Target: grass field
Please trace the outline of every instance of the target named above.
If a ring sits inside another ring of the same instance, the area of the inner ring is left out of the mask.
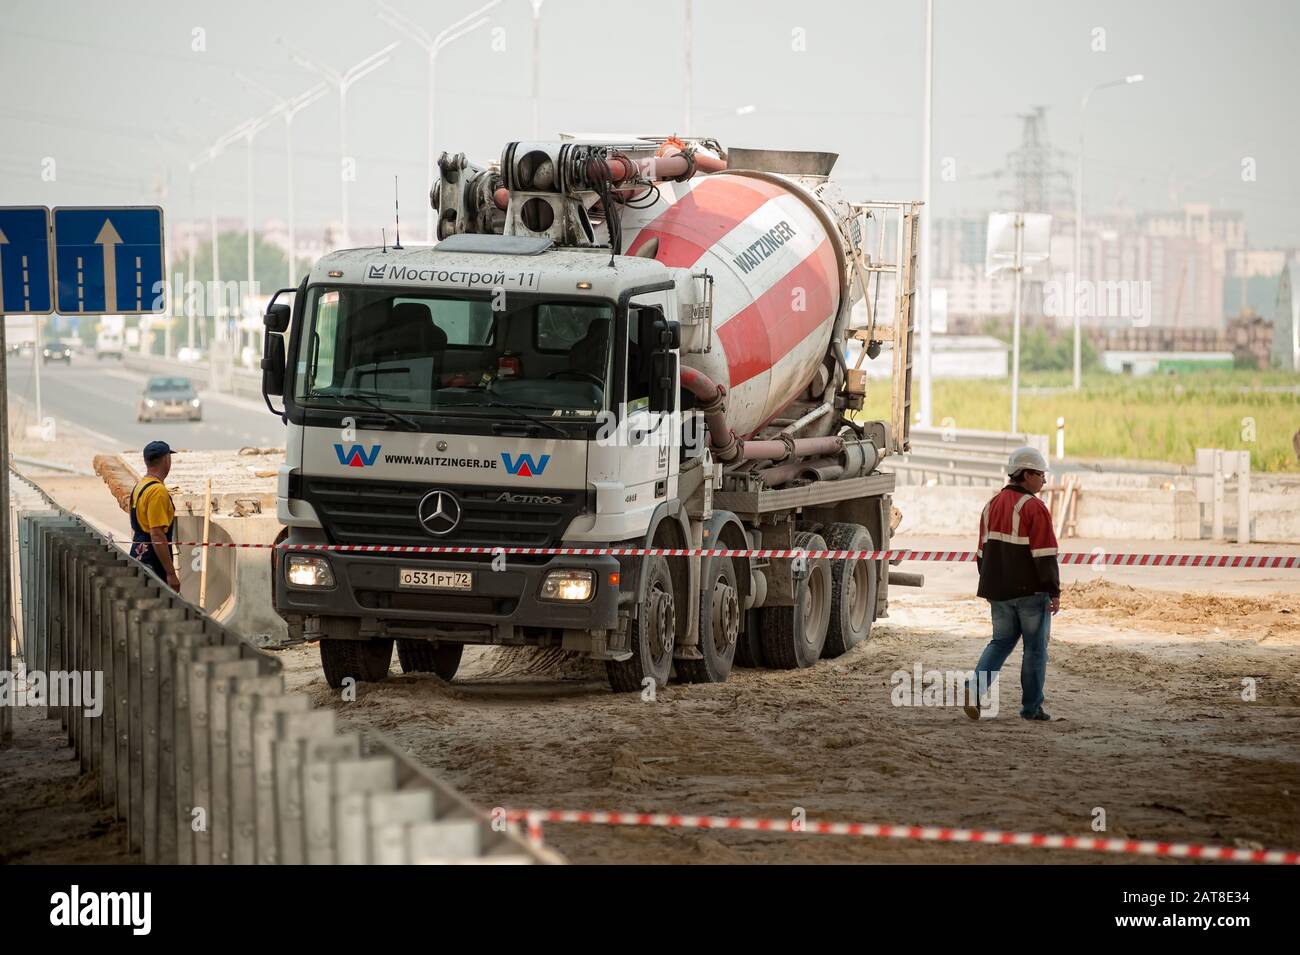
[[[1253,470],[1300,472],[1292,442],[1300,426],[1300,389],[1295,376],[1276,372],[1234,371],[1199,371],[1185,374],[1131,378],[1097,372],[1085,375],[1080,392],[1071,391],[1068,371],[1023,374],[1018,422],[1021,431],[1054,435],[1058,416],[1066,419],[1066,453],[1071,457],[1141,459],[1192,465],[1196,447],[1250,450]],[[933,420],[936,426],[1005,431],[1010,427],[1010,382],[941,379],[933,384]],[[864,416],[888,418],[888,382],[870,382]]]

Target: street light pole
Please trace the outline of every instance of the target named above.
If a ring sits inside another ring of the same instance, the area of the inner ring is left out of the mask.
[[[487,23],[489,19],[483,15],[502,1],[493,0],[452,24],[433,37],[415,22],[381,0],[378,0],[379,19],[410,38],[427,53],[427,175],[432,176],[435,164],[434,153],[435,92],[437,55],[442,48]],[[426,242],[431,245],[435,242],[433,206],[430,201],[426,206]]]
[[[246,266],[247,276],[246,295],[241,297],[241,302],[251,314],[251,303],[256,290],[254,266],[255,235],[253,142],[257,134],[268,126],[268,117],[258,117],[247,120],[218,141],[218,148],[223,148],[240,139],[245,140],[246,150],[246,225],[247,231],[246,254]]]
[[[205,310],[210,306],[214,319],[214,338],[221,338],[221,326],[220,305],[224,296],[220,293],[219,272],[219,250],[215,196],[211,200],[210,220],[212,261],[212,281],[208,295],[204,296]],[[204,154],[189,163],[191,202],[191,211],[194,212],[194,174],[199,167],[213,161],[221,154],[229,137],[223,137],[206,150]],[[210,342],[208,344],[209,386],[213,391],[217,389],[217,372]],[[190,347],[193,347],[194,329],[193,303],[191,298],[187,303]],[[194,261],[192,252],[190,263],[190,275],[193,282]]]
[[[694,29],[693,6],[692,0],[685,0],[684,21],[684,79],[685,91],[684,118],[681,136],[688,136],[692,135],[693,125],[694,59],[693,53],[694,43]]]
[[[347,160],[347,93],[350,87],[365,76],[386,64],[392,51],[400,44],[396,41],[362,60],[343,72],[319,65],[281,39],[281,43],[289,50],[295,62],[304,68],[321,76],[333,84],[339,94],[340,144],[341,214],[341,245],[345,247],[349,244],[349,232],[348,184],[350,180],[343,167]]]
[[[1011,408],[1010,432],[1014,435],[1018,432],[1018,410],[1022,299],[1024,220],[1024,212],[1016,212],[1014,220],[1014,275],[1013,337],[1012,360]]]
[[[281,98],[272,91],[241,73],[236,73],[238,77],[250,88],[272,101],[274,105],[269,115],[281,115],[285,122],[287,170],[287,202],[288,286],[296,286],[296,249],[293,150],[293,121],[296,114],[325,95],[327,88],[324,83],[317,84],[304,92],[293,97]]]
[[[530,0],[533,12],[532,55],[532,139],[537,140],[540,135],[539,105],[540,69],[540,13],[545,0]]]
[[[1074,257],[1071,287],[1071,310],[1073,318],[1073,389],[1077,392],[1081,387],[1081,320],[1078,297],[1078,287],[1082,265],[1082,253],[1085,133],[1086,129],[1086,112],[1091,95],[1103,89],[1143,82],[1144,74],[1132,74],[1122,79],[1110,81],[1094,86],[1083,95],[1081,106],[1079,143],[1077,164]]]
[[[931,275],[934,217],[931,201],[932,166],[932,117],[934,0],[926,0],[926,15],[923,143],[922,198],[924,213],[921,224],[920,299],[920,386],[919,403],[920,423],[922,427],[932,427],[931,295],[932,287]]]

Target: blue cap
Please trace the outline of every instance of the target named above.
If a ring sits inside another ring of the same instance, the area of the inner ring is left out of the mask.
[[[148,443],[143,450],[143,458],[148,463],[174,452],[166,442],[159,440]]]

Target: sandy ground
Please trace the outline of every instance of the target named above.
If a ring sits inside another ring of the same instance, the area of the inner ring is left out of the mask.
[[[321,679],[314,645],[283,652],[290,682],[337,711],[344,726],[379,726],[482,806],[642,810],[788,817],[796,806],[813,818],[1089,834],[1097,806],[1105,810],[1108,835],[1271,848],[1300,847],[1300,607],[1296,577],[1272,571],[1271,590],[1254,597],[1196,596],[1093,579],[1070,585],[1054,627],[1047,691],[1050,724],[1019,720],[1018,651],[1011,658],[999,716],[974,723],[952,706],[894,706],[890,676],[897,671],[971,669],[987,639],[987,607],[981,601],[938,591],[898,590],[890,619],[878,622],[871,640],[840,659],[800,672],[737,670],[725,685],[668,687],[653,702],[609,693],[600,671],[556,653],[471,649],[455,682],[394,672],[384,684],[363,684],[357,702],[342,703]],[[546,841],[575,862],[1119,862],[1119,857],[1025,849],[890,842],[833,837],[551,826]],[[1218,571],[1197,582],[1212,592],[1227,572]],[[1254,681],[1256,700],[1241,699],[1246,678]]]
[[[1046,703],[1054,721],[1029,724],[1017,718],[1019,650],[1010,659],[998,717],[973,723],[952,706],[894,706],[895,672],[971,669],[988,637],[988,606],[974,598],[974,565],[919,563],[899,568],[927,575],[925,589],[895,588],[890,618],[877,623],[871,642],[804,672],[738,670],[720,686],[669,686],[653,702],[609,692],[601,668],[559,656],[471,648],[455,683],[393,671],[386,684],[362,685],[358,701],[346,704],[324,685],[314,645],[282,652],[290,683],[337,710],[343,725],[380,727],[483,807],[596,808],[788,817],[799,806],[812,818],[1090,834],[1095,808],[1105,809],[1107,835],[1256,847],[1300,849],[1300,571],[1063,568],[1064,608],[1054,624]],[[576,862],[1117,862],[1120,857],[1026,849],[875,841],[833,837],[551,826],[546,841]],[[0,755],[0,860],[109,861],[120,854],[121,836],[97,809],[51,725],[17,715],[16,748]],[[40,483],[105,529],[119,529],[125,518],[99,479],[46,473]],[[1062,550],[1296,553],[1295,546],[1070,540]],[[895,545],[920,549],[967,549],[966,539],[908,538]],[[1242,700],[1245,680],[1253,681],[1256,699]]]
[[[47,864],[124,864],[132,862],[126,847],[127,837],[126,824],[115,820],[111,812],[100,807],[96,791],[97,776],[79,777],[79,766],[59,721],[46,719],[38,708],[18,707],[14,711],[14,745],[0,752],[0,864],[28,863]]]

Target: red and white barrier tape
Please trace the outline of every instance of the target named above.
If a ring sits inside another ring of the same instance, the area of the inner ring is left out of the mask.
[[[275,549],[286,551],[411,554],[538,556],[653,556],[676,557],[713,556],[775,559],[888,560],[946,562],[974,562],[977,554],[972,551],[910,550],[904,549],[874,550],[832,550],[623,547],[547,547],[427,545],[295,544],[212,542],[176,542],[174,546],[246,549]],[[1058,554],[1059,563],[1101,566],[1115,566],[1211,568],[1300,568],[1300,554],[1192,554],[1111,553],[1099,550],[1094,552],[1068,552]]]
[[[534,810],[506,810],[507,819],[525,824],[529,838],[540,844],[543,823],[569,823],[620,826],[775,832],[1014,846],[1099,852],[1115,854],[1288,865],[1300,865],[1300,851],[1239,849],[1221,846],[1088,836],[1069,836],[1007,831],[894,825],[871,823],[845,823],[808,820],[757,818],[601,811]]]

